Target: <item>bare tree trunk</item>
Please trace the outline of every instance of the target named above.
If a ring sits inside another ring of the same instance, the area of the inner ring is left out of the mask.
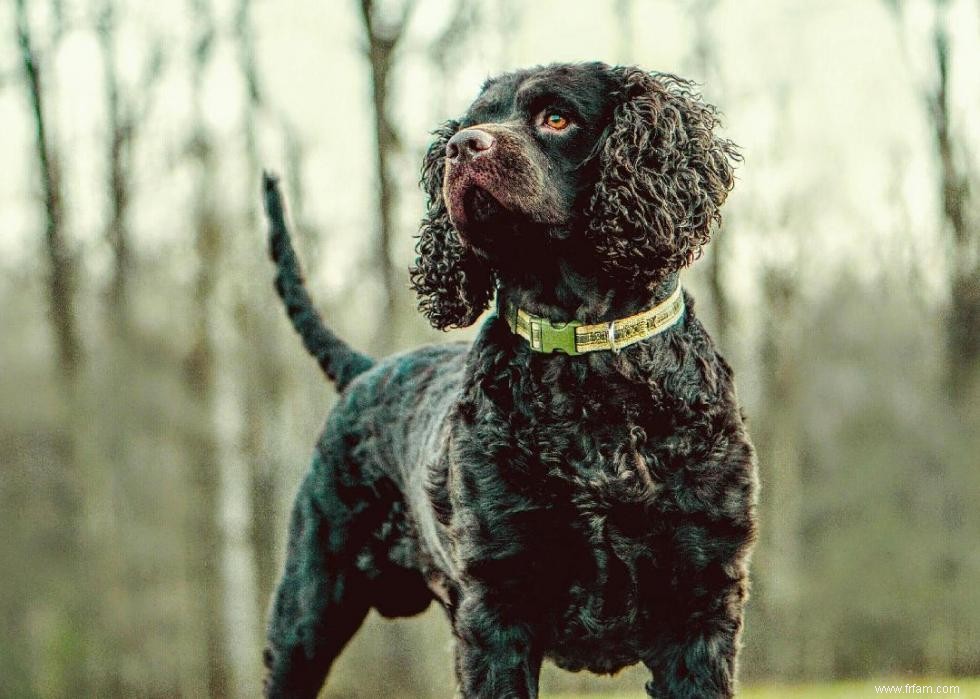
[[[240,290],[239,332],[252,349],[245,355],[244,448],[247,465],[247,501],[249,505],[248,534],[252,552],[256,595],[255,618],[264,619],[272,596],[277,575],[275,550],[277,493],[281,472],[283,399],[282,370],[276,331],[279,318],[273,317],[274,305],[266,302],[268,287],[261,285],[262,295],[258,303],[250,303],[250,295],[256,288],[248,285]],[[246,90],[243,118],[246,160],[246,199],[248,203],[244,229],[257,232],[260,228],[257,207],[261,166],[258,147],[257,116],[264,105],[255,49],[254,32],[251,17],[252,0],[240,0],[235,19],[235,32],[240,69]],[[265,260],[250,254],[242,263],[247,269]]]
[[[618,30],[618,51],[620,64],[629,64],[635,62],[633,34],[634,16],[634,7],[633,0],[616,0],[615,7],[615,14]]]
[[[65,382],[74,383],[78,377],[81,364],[81,345],[76,324],[75,301],[75,262],[69,250],[64,231],[63,196],[60,175],[60,163],[57,151],[50,141],[41,82],[41,71],[32,43],[32,38],[28,22],[25,0],[16,0],[17,39],[20,50],[26,85],[35,128],[36,153],[42,187],[45,212],[45,244],[49,265],[49,304],[58,357],[58,368]]]
[[[394,216],[397,192],[391,169],[392,158],[400,149],[400,144],[389,114],[391,72],[396,49],[403,35],[415,0],[405,0],[400,17],[393,23],[384,23],[379,20],[374,8],[374,0],[361,0],[362,20],[367,43],[367,54],[371,69],[373,92],[373,105],[376,145],[376,162],[378,181],[378,233],[375,256],[384,295],[378,330],[378,344],[382,350],[392,350],[396,317],[397,289],[391,255]]]
[[[936,15],[932,38],[936,71],[935,90],[926,96],[939,162],[940,189],[945,228],[951,237],[950,304],[946,321],[947,382],[949,392],[963,425],[971,424],[980,387],[980,264],[976,226],[970,219],[970,181],[966,166],[957,162],[957,141],[951,125],[949,36],[946,25],[946,4],[941,0],[935,0]],[[960,584],[964,568],[962,519],[950,514],[942,518],[945,547],[938,566],[936,585],[945,599],[953,599]],[[938,610],[928,648],[933,671],[949,672],[965,632],[961,620],[944,610]],[[944,480],[946,487],[944,509],[951,513],[962,511],[965,506],[963,494],[951,484],[961,482],[957,477]]]
[[[977,259],[977,233],[970,221],[970,179],[963,166],[958,164],[956,154],[957,144],[951,125],[949,86],[950,77],[949,38],[945,23],[945,11],[942,3],[937,2],[937,15],[932,38],[936,69],[936,79],[934,93],[926,95],[940,167],[940,187],[945,227],[949,230],[952,248],[949,321],[947,325],[948,381],[951,393],[958,403],[968,399],[976,389],[977,373],[980,366],[980,263]]]
[[[197,27],[197,35],[192,58],[194,109],[194,134],[190,148],[199,168],[194,223],[198,269],[194,287],[194,338],[192,350],[185,361],[185,380],[199,418],[186,440],[190,470],[188,477],[190,502],[188,528],[185,535],[188,543],[189,570],[194,598],[193,617],[198,621],[203,641],[205,689],[210,697],[225,697],[229,694],[228,659],[228,639],[225,634],[224,607],[226,593],[222,568],[224,544],[220,526],[221,508],[220,453],[215,422],[216,396],[216,354],[210,330],[215,307],[216,278],[223,249],[223,237],[211,193],[216,186],[217,176],[212,143],[203,125],[201,77],[209,61],[214,39],[215,29],[209,0],[192,0]]]
[[[980,254],[977,249],[980,239],[977,233],[978,221],[971,219],[971,182],[969,165],[961,162],[966,156],[966,149],[959,143],[952,127],[950,96],[950,39],[947,27],[947,0],[934,0],[934,21],[931,37],[931,50],[935,58],[935,79],[923,94],[939,161],[939,185],[943,216],[942,228],[950,236],[950,304],[945,324],[946,338],[946,382],[949,393],[957,404],[962,405],[980,391]],[[905,38],[901,27],[904,5],[900,0],[885,0],[885,4],[893,12],[903,49],[905,45]]]
[[[723,349],[728,348],[728,338],[731,321],[731,306],[724,280],[725,270],[726,241],[732,228],[730,217],[726,217],[723,230],[717,232],[706,253],[707,263],[705,267],[715,318],[715,325],[712,329],[712,334]],[[714,51],[716,43],[710,28],[710,17],[717,4],[717,0],[695,0],[690,9],[694,28],[694,40],[691,59],[696,78],[706,83],[711,83],[715,92],[721,90],[721,79]]]
[[[102,547],[96,582],[102,589],[117,588],[139,613],[150,610],[156,601],[150,600],[133,561],[130,533],[133,524],[141,520],[126,504],[134,494],[127,486],[144,458],[136,446],[147,436],[145,416],[138,411],[145,385],[139,380],[151,361],[133,330],[131,314],[133,266],[133,250],[128,220],[132,186],[131,147],[150,104],[150,98],[162,68],[162,52],[159,45],[153,46],[137,83],[128,86],[121,80],[116,51],[120,20],[118,1],[102,0],[94,29],[101,55],[105,109],[106,217],[103,237],[112,257],[112,266],[103,301],[104,336],[99,354],[90,360],[97,378],[91,390],[101,396],[112,396],[107,408],[95,425],[100,440],[98,462],[102,467],[91,475],[90,507],[96,514],[94,527]],[[143,631],[132,614],[116,614],[114,623],[107,623],[102,632],[103,656],[116,658],[119,662],[100,666],[101,679],[121,694],[137,691],[118,668],[146,663],[139,639]],[[114,610],[104,602],[99,618],[112,619]]]
[[[800,449],[801,429],[799,411],[799,378],[797,373],[793,318],[797,292],[789,275],[769,270],[764,284],[769,320],[764,331],[761,361],[766,379],[765,401],[770,419],[760,435],[760,458],[766,490],[762,503],[765,565],[755,567],[763,580],[765,604],[773,631],[768,653],[775,676],[785,678],[798,677],[801,669],[803,578],[803,519],[804,487]]]
[[[129,197],[129,186],[123,161],[129,138],[121,112],[120,87],[115,62],[115,6],[111,0],[105,0],[100,10],[96,30],[103,66],[106,114],[106,154],[107,168],[106,197],[108,208],[104,237],[112,254],[113,266],[104,301],[104,316],[106,331],[102,347],[94,361],[100,381],[109,385],[97,387],[115,397],[111,405],[134,406],[135,393],[139,388],[132,379],[137,370],[129,341],[130,329],[128,300],[130,260],[130,248],[126,220]],[[125,495],[119,492],[130,464],[133,431],[141,428],[131,409],[118,412],[99,422],[102,471],[96,485],[93,508],[99,513],[98,535],[104,549],[99,570],[99,586],[119,588],[127,599],[138,599],[141,591],[133,585],[124,532],[130,523],[120,520]],[[132,638],[135,624],[108,624],[103,634],[104,655],[120,659],[120,664],[139,662],[138,647],[127,642]],[[122,678],[111,667],[100,668],[107,676],[102,679],[117,692],[121,692]],[[111,618],[103,612],[100,618]]]
[[[163,52],[159,45],[151,46],[151,53],[142,71],[138,85],[128,87],[129,99],[124,98],[116,58],[116,42],[118,18],[118,6],[114,0],[104,0],[98,21],[97,34],[102,59],[107,121],[107,198],[109,209],[105,232],[105,237],[111,251],[113,261],[112,272],[106,293],[107,326],[123,339],[131,333],[129,299],[133,262],[132,243],[127,219],[131,197],[130,162],[132,145],[139,125],[147,116],[153,92],[162,70]]]
[[[86,505],[84,487],[84,461],[80,439],[84,432],[81,387],[83,359],[76,313],[76,262],[70,250],[65,231],[64,201],[58,150],[53,141],[45,107],[42,64],[35,49],[25,0],[15,0],[15,28],[26,92],[34,127],[35,152],[45,211],[44,246],[48,262],[47,290],[50,319],[56,351],[56,371],[64,401],[64,432],[58,448],[61,474],[57,488],[52,494],[52,511],[57,520],[52,523],[52,538],[63,551],[60,559],[65,566],[65,580],[71,579],[69,586],[54,582],[54,612],[59,621],[44,645],[54,642],[63,644],[57,657],[45,658],[48,686],[84,694],[96,689],[91,685],[88,664],[92,636],[90,605],[95,601],[90,584],[89,550],[85,534]],[[53,53],[60,38],[60,7],[53,7],[56,27],[49,51]]]
[[[192,591],[196,597],[193,614],[202,627],[205,664],[203,668],[208,697],[223,697],[228,695],[227,648],[222,615],[225,594],[222,574],[223,542],[218,523],[221,511],[219,467],[219,451],[212,422],[215,406],[214,388],[215,380],[214,351],[209,329],[214,290],[213,267],[220,255],[221,236],[218,222],[206,202],[199,202],[196,218],[196,237],[195,244],[199,265],[194,294],[194,347],[185,362],[186,382],[200,420],[186,439],[190,468],[189,478],[190,516],[185,535],[189,550]],[[202,168],[206,173],[209,156],[202,152]],[[207,175],[202,175],[202,190],[211,185]]]
[[[131,249],[126,219],[130,198],[130,191],[125,164],[134,126],[122,112],[119,78],[115,63],[115,40],[116,6],[108,0],[103,5],[97,33],[102,57],[106,99],[108,154],[108,191],[109,213],[106,228],[106,237],[113,254],[113,269],[107,293],[107,322],[118,336],[128,335],[129,325],[128,290],[131,261]]]

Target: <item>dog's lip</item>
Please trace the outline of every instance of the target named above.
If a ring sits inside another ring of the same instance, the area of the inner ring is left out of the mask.
[[[468,167],[457,168],[448,174],[444,186],[443,195],[451,221],[457,229],[465,227],[470,223],[470,217],[467,211],[466,203],[469,196],[477,189],[481,190],[494,200],[503,211],[511,210],[498,194],[495,187],[491,186],[490,179]]]

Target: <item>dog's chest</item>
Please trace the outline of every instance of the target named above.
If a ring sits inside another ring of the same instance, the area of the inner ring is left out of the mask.
[[[497,594],[515,601],[548,638],[547,655],[561,667],[610,673],[640,660],[661,634],[683,623],[684,616],[719,571],[736,569],[745,543],[752,538],[751,508],[754,479],[751,452],[727,391],[703,378],[704,364],[666,363],[663,379],[642,381],[638,370],[629,375],[577,373],[571,363],[496,367],[479,377],[462,401],[450,447],[448,489],[452,517],[447,537],[464,586],[497,587]]]
[[[563,443],[547,431],[525,441],[532,472],[544,473],[541,505],[549,515],[540,519],[547,524],[538,535],[551,544],[541,551],[541,570],[553,571],[552,590],[542,596],[555,602],[551,622],[553,640],[549,655],[557,664],[570,670],[587,669],[597,672],[612,672],[639,661],[638,651],[644,646],[648,622],[669,599],[662,575],[665,560],[670,558],[670,538],[662,510],[670,508],[671,492],[661,470],[660,445],[664,438],[665,424],[613,409],[581,417],[581,430],[569,431],[570,440]]]
[[[528,565],[514,568],[553,605],[552,613],[558,644],[567,649],[565,664],[575,665],[573,658],[591,656],[600,669],[623,666],[633,644],[627,641],[651,601],[640,593],[654,589],[648,582],[665,551],[663,508],[670,509],[671,492],[662,454],[675,428],[672,417],[648,386],[600,381],[570,382],[557,375],[552,382],[523,387],[513,403],[495,406],[490,423],[500,427],[490,440],[478,432],[474,435],[484,466],[475,466],[484,498],[479,498],[481,534],[499,532],[500,540],[491,542],[490,548],[520,551]],[[596,656],[595,647],[616,647],[616,657]],[[486,553],[482,545],[469,550]]]
[[[523,390],[524,401],[515,398],[515,408],[507,419],[510,441],[514,448],[510,460],[497,461],[503,478],[513,466],[526,470],[531,485],[541,484],[540,494],[558,504],[571,502],[590,519],[606,517],[622,505],[642,501],[648,505],[660,494],[660,453],[676,428],[674,419],[663,400],[646,385],[606,379],[583,382],[574,386],[538,382],[536,388]]]

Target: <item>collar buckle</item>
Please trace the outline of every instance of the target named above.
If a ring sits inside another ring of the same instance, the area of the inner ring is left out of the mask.
[[[559,352],[574,356],[582,353],[577,350],[575,329],[583,324],[574,320],[563,323],[559,322],[554,322],[548,319],[529,315],[528,322],[531,333],[530,341],[532,348],[537,351],[546,353]]]

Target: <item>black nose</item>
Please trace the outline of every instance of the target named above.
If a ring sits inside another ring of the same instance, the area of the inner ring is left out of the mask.
[[[489,151],[495,143],[493,136],[487,132],[479,129],[472,128],[459,131],[448,142],[446,148],[446,155],[450,160],[461,162],[471,160]]]

